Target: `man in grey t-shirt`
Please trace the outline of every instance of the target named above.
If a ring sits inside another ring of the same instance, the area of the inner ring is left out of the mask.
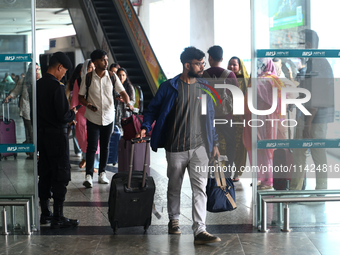
[[[310,102],[306,103],[306,107],[312,115],[308,116],[304,116],[299,110],[297,113],[297,123],[295,139],[326,139],[327,129],[328,123],[334,122],[334,78],[331,66],[326,58],[310,58],[307,62],[307,69],[304,80],[300,86],[309,90],[311,93],[312,98]],[[326,152],[326,148],[311,148],[311,154],[315,166],[316,184],[315,189],[327,189],[327,169],[328,169]],[[301,190],[303,185],[304,179],[305,169],[308,171],[306,167],[306,158],[307,148],[299,148],[297,149],[293,149],[293,157],[297,170],[293,172],[290,188],[293,190]],[[317,34],[314,30],[305,29],[306,49],[313,49],[318,48],[318,43],[319,39]]]
[[[151,129],[151,125],[156,119],[151,138],[151,148],[156,151],[159,148],[165,147],[168,166],[167,170],[168,182],[168,190],[167,194],[168,204],[168,214],[169,218],[168,231],[169,234],[181,234],[179,225],[181,188],[186,168],[190,177],[192,193],[192,211],[194,239],[194,244],[204,244],[222,241],[217,237],[212,235],[207,232],[205,223],[206,217],[206,206],[207,200],[206,189],[208,173],[202,169],[208,166],[209,160],[208,156],[219,156],[218,145],[218,138],[213,127],[214,111],[212,99],[207,97],[207,105],[202,105],[202,91],[210,89],[205,86],[200,78],[202,76],[205,63],[203,59],[205,55],[203,52],[193,47],[187,47],[181,55],[181,60],[183,67],[183,72],[179,75],[161,84],[155,96],[148,106],[148,110],[144,116],[143,122],[139,136],[144,137]],[[206,107],[206,116],[201,115],[201,107]]]

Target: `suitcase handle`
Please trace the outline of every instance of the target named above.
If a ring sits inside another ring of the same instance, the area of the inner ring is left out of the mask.
[[[131,144],[135,144],[135,143],[143,141],[150,142],[150,137],[144,137],[142,138],[135,138],[131,139]]]
[[[6,103],[4,99],[2,103],[3,115],[3,122],[5,123],[9,123],[10,121],[9,108],[9,104],[10,100],[9,99],[8,103]],[[6,120],[5,115],[5,105],[7,104],[7,117],[8,117]]]
[[[145,137],[143,138],[135,138],[131,139],[131,146],[130,161],[128,179],[127,188],[128,190],[131,189],[131,181],[132,175],[133,161],[134,147],[136,142],[145,141],[147,142],[145,143],[150,143],[150,139],[151,140],[149,137]],[[146,145],[144,161],[143,174],[142,184],[141,187],[144,188],[146,180],[146,176],[147,158],[149,145]]]

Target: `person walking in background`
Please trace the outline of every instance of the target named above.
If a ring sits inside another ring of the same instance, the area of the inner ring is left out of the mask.
[[[201,167],[208,166],[209,160],[208,155],[214,157],[219,155],[218,146],[218,139],[213,126],[214,112],[213,103],[211,97],[207,97],[207,115],[202,117],[201,112],[202,102],[201,98],[203,89],[208,90],[209,88],[204,85],[205,81],[201,78],[205,64],[204,59],[205,53],[194,47],[189,47],[184,49],[180,57],[183,68],[183,72],[172,79],[166,81],[161,84],[155,96],[151,101],[145,114],[141,130],[137,137],[145,137],[148,132],[151,131],[151,126],[155,119],[156,121],[151,138],[151,147],[155,152],[159,148],[165,148],[168,167],[167,171],[168,181],[167,199],[169,220],[168,229],[168,234],[181,234],[179,225],[181,189],[185,171],[187,168],[190,179],[192,192],[192,217],[193,223],[192,227],[194,234],[194,244],[201,244],[212,243],[222,241],[219,237],[209,234],[206,230],[205,219],[206,221],[206,206],[207,200],[206,189],[208,173],[204,171],[196,170],[196,167]]]
[[[79,168],[83,169],[86,165],[87,138],[86,119],[84,115],[85,113],[85,107],[79,108],[76,116],[75,135],[77,139],[80,149],[82,153],[82,159],[79,164]],[[82,69],[76,72],[75,76],[73,88],[73,94],[72,99],[70,103],[71,107],[75,107],[80,104],[79,99],[79,92],[80,86],[82,79],[85,79],[87,73],[92,72],[95,68],[93,62],[88,58],[82,65],[81,63]],[[99,167],[99,143],[95,156],[94,169],[94,173]]]
[[[5,102],[8,103],[11,98],[15,98],[20,96],[19,101],[19,114],[22,118],[24,123],[25,133],[26,140],[23,143],[33,144],[33,136],[32,121],[33,117],[32,108],[32,63],[28,66],[28,70],[25,77],[20,80],[10,94],[6,97]],[[41,77],[40,66],[36,63],[35,67],[36,73],[36,78],[38,81]],[[28,159],[33,159],[33,153],[28,153]]]
[[[235,135],[236,127],[234,124],[233,126],[229,124],[233,116],[232,111],[232,102],[230,92],[225,89],[216,89],[223,103],[223,106],[219,105],[215,106],[215,119],[226,119],[228,122],[228,124],[217,124],[215,127],[217,133],[219,137],[219,150],[222,156],[221,159],[226,156],[222,162],[229,170],[233,166],[235,155],[235,148],[236,144]],[[222,47],[216,45],[209,48],[208,51],[209,56],[208,60],[211,67],[203,72],[203,78],[207,79],[211,85],[211,86],[215,86],[215,84],[230,84],[234,85],[238,87],[237,80],[235,75],[232,71],[222,68],[223,55],[223,51]]]
[[[38,191],[41,209],[40,223],[45,224],[51,222],[51,228],[65,228],[79,225],[79,220],[67,219],[63,214],[63,207],[68,184],[71,178],[69,156],[69,140],[67,136],[67,125],[74,120],[77,110],[74,108],[70,110],[68,101],[66,97],[64,85],[59,82],[65,74],[67,70],[72,68],[71,60],[62,52],[55,52],[49,61],[49,66],[47,71],[41,79],[37,83],[37,100],[38,148],[39,152],[38,171],[39,178],[38,185]],[[53,208],[53,214],[49,209],[49,200],[52,196],[54,201]]]
[[[278,89],[277,105],[276,109],[273,113],[266,115],[257,115],[257,119],[262,120],[264,124],[263,126],[257,128],[257,140],[270,140],[277,139],[278,135],[279,125],[277,121],[266,121],[269,120],[276,119],[283,120],[281,113],[281,90],[284,86],[283,82],[277,77],[274,62],[269,58],[259,58],[257,64],[257,70],[258,74],[257,83],[257,110],[267,110],[271,108],[273,101],[273,97],[272,92],[274,87]],[[250,164],[252,164],[252,146],[251,127],[247,124],[251,119],[251,113],[246,103],[245,105],[245,122],[246,124],[243,130],[243,141],[248,153]],[[257,150],[257,165],[260,166],[272,167],[273,163],[273,155],[274,149],[267,149],[263,150]],[[261,170],[261,171],[257,173],[258,179],[258,184],[257,182],[258,189],[271,189],[273,184],[273,173],[269,171],[266,172]]]
[[[75,83],[76,79],[81,76],[80,75],[82,68],[83,64],[78,64],[72,74],[67,83],[66,91],[66,95],[69,102],[71,109],[71,101],[73,97],[73,90]],[[75,129],[76,121],[75,119],[73,122],[69,123],[69,128],[68,133],[69,135],[71,131],[72,133],[72,138],[74,147],[74,151],[77,157],[82,155],[75,133]]]
[[[239,176],[241,176],[243,172],[241,171],[241,167],[246,165],[246,161],[247,151],[243,143],[243,125],[236,125],[235,140],[236,144],[235,151],[235,157],[234,161],[235,167],[235,173],[232,180],[235,182],[239,182]],[[243,62],[240,58],[236,57],[232,57],[229,61],[228,65],[228,69],[232,71],[236,75],[238,82],[238,87],[245,96],[246,92],[250,78]],[[233,115],[233,122],[242,122],[245,116]]]
[[[118,69],[122,67],[120,65],[116,63],[112,63],[109,68],[109,72],[110,71],[116,74],[117,74]]]
[[[130,81],[129,79],[127,70],[124,68],[119,68],[117,72],[117,75],[123,85],[125,90],[129,97],[130,101],[130,102],[133,106],[135,103],[135,91],[134,87]],[[120,104],[119,104],[121,112],[121,118],[123,118],[130,117],[132,113],[131,112],[126,110],[126,106],[122,100],[120,98]]]
[[[111,137],[115,115],[114,114],[114,90],[119,93],[127,107],[131,110],[133,110],[133,106],[129,103],[129,98],[116,74],[107,71],[108,63],[107,53],[103,50],[98,49],[91,52],[91,59],[95,66],[95,70],[83,77],[82,80],[79,92],[79,102],[86,107],[85,116],[87,120],[87,141],[88,143],[86,155],[86,175],[83,184],[86,188],[93,188],[94,159],[96,151],[98,147],[98,138],[100,142],[100,157],[98,182],[102,184],[108,184],[109,182],[105,172],[107,164],[110,137]],[[88,76],[90,80],[89,84],[86,84],[86,82]]]
[[[318,93],[318,97],[312,97],[311,101],[304,104],[306,108],[312,115],[306,116],[298,109],[297,114],[296,139],[326,139],[328,124],[334,122],[334,76],[332,68],[330,64],[326,58],[309,58],[306,63],[307,67],[305,77],[301,82],[300,87],[304,88],[310,91],[311,95]],[[328,174],[327,169],[327,156],[325,148],[311,148],[310,151],[315,168],[316,184],[315,189],[328,189],[328,182],[327,178]],[[319,45],[319,38],[317,34],[314,30],[306,29],[301,33],[304,33],[305,39],[305,49],[318,49]],[[293,150],[294,165],[305,170],[307,157],[306,153],[308,148],[298,148]],[[301,190],[303,186],[305,171],[297,171],[293,173],[290,188],[293,190]]]
[[[122,119],[121,113],[122,115],[121,107],[122,103],[119,94],[115,93],[114,99],[115,111],[115,121],[114,125],[119,127],[121,134],[123,131],[121,124],[121,117]],[[118,69],[122,67],[117,63],[112,63],[109,68],[109,72],[110,71],[116,74],[117,74]]]

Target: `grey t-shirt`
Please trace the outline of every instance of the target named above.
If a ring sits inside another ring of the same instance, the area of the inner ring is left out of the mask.
[[[333,73],[332,68],[326,58],[316,58],[307,60],[307,66],[306,77],[304,81],[300,84],[300,87],[308,89],[311,93],[312,98],[309,102],[304,105],[308,108],[311,104],[312,107],[319,108],[312,122],[313,123],[332,123],[334,120],[334,77]],[[314,106],[312,105],[320,104],[320,102],[314,102],[321,100],[321,105],[322,104],[325,104],[329,106]],[[303,116],[302,112],[298,112],[298,115]]]
[[[202,133],[201,128],[201,98],[202,94],[201,85],[197,82],[193,84],[188,84],[183,81],[179,78],[178,89],[178,96],[174,105],[169,114],[168,118],[168,122],[170,126],[168,129],[170,131],[166,142],[165,149],[169,152],[181,152],[191,150],[203,145]]]

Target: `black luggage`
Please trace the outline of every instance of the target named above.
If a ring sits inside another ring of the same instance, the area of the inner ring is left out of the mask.
[[[151,224],[151,219],[155,189],[155,184],[153,178],[146,175],[146,165],[145,163],[143,172],[137,171],[132,171],[132,164],[134,149],[134,144],[141,139],[131,139],[132,147],[131,145],[130,165],[129,172],[123,172],[115,174],[112,178],[109,199],[109,209],[108,214],[111,227],[116,235],[118,228],[137,226],[144,226],[145,232]],[[151,138],[142,138],[149,143]],[[147,155],[148,149],[145,151]]]

